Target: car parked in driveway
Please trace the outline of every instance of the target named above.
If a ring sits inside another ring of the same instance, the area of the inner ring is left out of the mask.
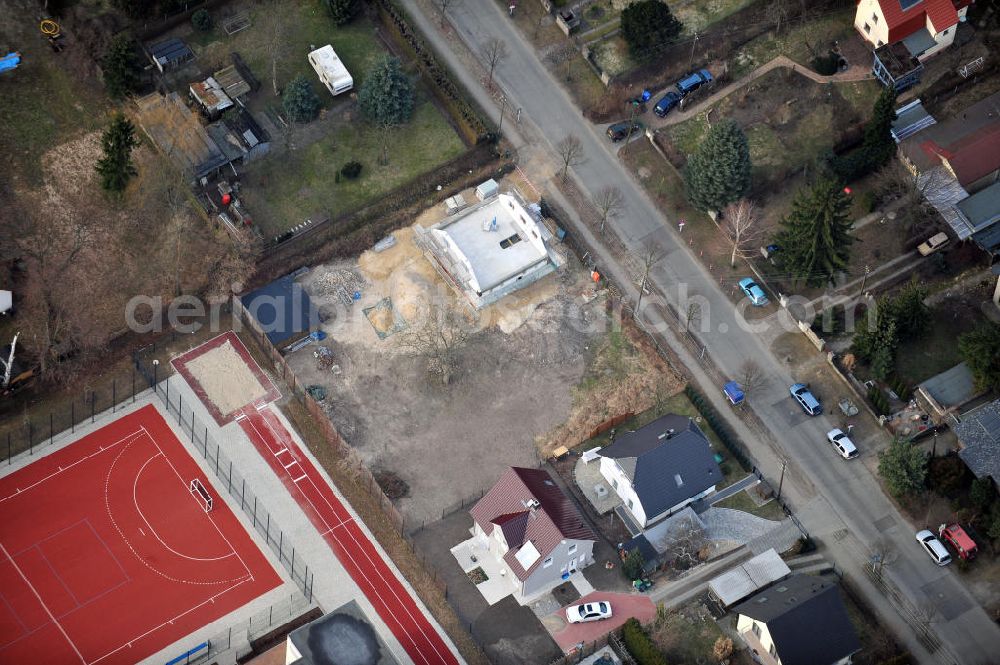
[[[702,86],[712,82],[713,78],[708,70],[702,69],[687,75],[676,83],[676,88],[679,93],[686,95],[696,90]]]
[[[793,385],[789,389],[791,395],[807,414],[814,416],[822,414],[822,407],[819,401],[811,392],[806,384],[798,383]]]
[[[629,135],[629,120],[609,125],[607,132],[607,136],[614,142],[620,141],[626,139]],[[631,124],[631,135],[636,135],[642,131],[643,127],[642,123],[633,121]]]
[[[569,623],[579,623],[596,621],[608,619],[612,617],[612,611],[610,603],[605,601],[597,601],[579,605],[571,606],[566,609],[566,615]]]
[[[941,541],[929,530],[922,530],[916,534],[916,539],[923,547],[928,554],[937,565],[942,566],[948,565],[951,561],[951,556]]]
[[[827,438],[837,451],[840,456],[846,459],[851,459],[857,457],[859,453],[856,447],[850,438],[840,429],[836,428],[827,432]]]
[[[680,103],[683,98],[681,93],[674,91],[668,91],[656,104],[654,107],[654,113],[660,117],[664,117],[674,108]]]
[[[754,306],[762,306],[767,305],[769,301],[763,289],[751,278],[744,278],[739,281],[740,288]]]

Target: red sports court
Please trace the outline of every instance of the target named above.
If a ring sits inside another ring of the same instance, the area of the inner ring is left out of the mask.
[[[283,583],[239,522],[152,404],[122,418],[0,480],[0,663],[134,663],[153,654],[207,624],[222,617]]]

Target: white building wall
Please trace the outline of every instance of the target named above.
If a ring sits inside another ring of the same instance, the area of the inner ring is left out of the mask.
[[[618,464],[615,459],[602,456],[600,470],[602,475],[608,482],[612,490],[616,492],[640,526],[646,526],[647,520],[644,509],[632,485],[631,481]]]
[[[766,624],[755,620],[744,615],[739,615],[737,623],[737,631],[752,650],[756,651],[755,660],[766,665],[776,665],[781,663],[779,658],[771,656],[770,649],[774,644]],[[759,630],[759,636],[754,631],[755,624]]]
[[[888,26],[884,18],[878,0],[861,0],[857,8],[854,24],[861,37],[876,47],[888,43]]]
[[[524,596],[530,596],[556,586],[563,582],[563,574],[570,573],[572,569],[581,570],[593,562],[593,541],[569,539],[563,541],[552,550],[532,573],[523,583],[522,592]]]

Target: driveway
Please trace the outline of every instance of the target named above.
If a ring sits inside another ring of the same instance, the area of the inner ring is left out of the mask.
[[[630,618],[636,618],[642,623],[649,623],[656,616],[656,609],[652,600],[646,594],[632,593],[625,594],[601,592],[594,592],[578,600],[577,604],[600,600],[611,602],[613,616],[607,620],[587,623],[571,624],[566,621],[566,609],[562,608],[544,618],[543,622],[562,651],[567,653],[581,643],[589,643],[595,641],[624,624]]]
[[[422,529],[413,535],[414,546],[423,560],[447,585],[447,599],[476,641],[487,653],[495,665],[519,665],[526,662],[548,663],[561,655],[561,651],[530,608],[519,605],[511,595],[490,606],[461,569],[449,548],[469,538],[473,520],[467,511],[459,511]]]
[[[783,497],[799,510],[807,529],[826,544],[830,558],[858,584],[867,600],[921,662],[933,661],[911,628],[920,624],[897,603],[892,603],[867,580],[863,571],[876,540],[887,540],[899,556],[885,574],[912,606],[922,605],[942,594],[964,610],[951,618],[938,617],[929,629],[944,645],[936,657],[950,656],[957,662],[979,663],[993,660],[1000,630],[972,598],[951,569],[939,569],[916,547],[911,530],[866,467],[843,463],[828,446],[815,446],[836,423],[826,416],[805,419],[789,414],[787,388],[797,377],[791,368],[771,354],[771,344],[782,331],[770,320],[759,329],[751,329],[685,243],[678,241],[675,220],[667,220],[619,162],[606,138],[585,119],[496,3],[464,3],[448,9],[453,27],[472,53],[493,37],[508,44],[508,58],[497,66],[496,77],[512,105],[523,109],[521,123],[505,122],[505,133],[518,151],[522,166],[553,201],[571,212],[574,207],[545,179],[558,172],[554,145],[569,133],[579,136],[588,160],[571,171],[582,191],[592,193],[609,184],[620,188],[628,205],[612,223],[614,230],[635,257],[656,246],[667,254],[651,271],[652,282],[677,311],[685,311],[693,295],[700,298],[703,328],[696,336],[710,362],[703,364],[678,341],[677,334],[660,315],[657,294],[644,299],[643,319],[678,355],[712,403],[749,447],[759,467],[774,482],[784,467]],[[769,381],[747,402],[766,429],[751,429],[724,404],[713,366],[735,371],[748,358],[757,359]],[[478,83],[480,65],[470,62],[465,46],[456,47],[457,56],[438,36],[438,18],[425,16],[418,0],[403,0],[407,10],[424,32],[439,44],[444,59],[492,117],[500,111]],[[596,261],[633,300],[637,296],[631,273],[587,228],[577,224],[571,230],[594,249]],[[782,319],[782,325],[793,331],[795,323]]]

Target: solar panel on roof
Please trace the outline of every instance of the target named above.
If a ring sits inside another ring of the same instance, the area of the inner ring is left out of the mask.
[[[903,11],[905,11],[918,4],[923,0],[900,0],[900,5]]]

